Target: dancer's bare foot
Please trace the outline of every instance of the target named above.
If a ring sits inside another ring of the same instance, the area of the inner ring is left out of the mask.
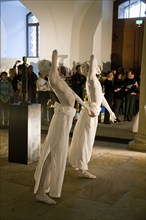
[[[96,177],[96,176],[87,171],[82,171],[78,172],[78,177],[90,179],[95,179]]]
[[[38,194],[37,193],[36,198],[37,201],[45,203],[45,204],[54,205],[56,204],[56,201],[49,197],[48,195],[44,194]]]

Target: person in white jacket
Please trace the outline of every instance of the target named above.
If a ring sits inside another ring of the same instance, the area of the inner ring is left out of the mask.
[[[45,73],[49,75],[49,81],[52,89],[57,96],[60,103],[55,102],[54,109],[54,114],[51,121],[49,128],[48,133],[44,142],[39,160],[34,174],[35,182],[34,192],[36,195],[36,200],[48,204],[56,204],[56,201],[50,197],[60,197],[61,195],[62,188],[66,164],[68,150],[69,134],[71,128],[74,115],[75,115],[76,109],[74,108],[75,100],[77,100],[80,104],[84,106],[88,113],[91,117],[95,117],[94,111],[87,106],[74,92],[67,84],[59,75],[57,67],[57,59],[58,53],[55,49],[52,54],[52,65],[49,61],[45,60],[40,61],[38,66],[40,73]]]
[[[101,108],[101,104],[105,106],[105,107],[108,111],[110,115],[110,119],[113,123],[116,119],[116,117],[109,106],[103,94],[101,85],[96,75],[101,73],[99,68],[98,68],[96,59],[95,59],[94,55],[91,55],[90,60],[90,62],[86,62],[82,65],[83,69],[83,73],[86,74],[86,89],[88,100],[86,104],[96,112],[96,117],[92,118],[89,116],[85,108],[82,108],[81,113],[80,111],[80,116],[76,124],[74,129],[72,138],[69,151],[69,163],[70,163],[72,167],[76,168],[77,172],[80,177],[94,179],[92,178],[96,178],[96,176],[92,174],[88,171],[88,163],[90,160],[91,156],[97,128],[98,122],[98,115],[100,114]]]

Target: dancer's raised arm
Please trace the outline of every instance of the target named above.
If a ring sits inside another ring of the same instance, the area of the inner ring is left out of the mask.
[[[57,50],[54,50],[52,54],[52,63],[50,73],[49,72],[49,77],[51,84],[54,84],[52,85],[56,84],[58,74],[57,65],[57,58],[58,54]]]

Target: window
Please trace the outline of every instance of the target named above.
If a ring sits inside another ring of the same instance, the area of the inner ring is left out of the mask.
[[[119,5],[118,10],[118,19],[130,18],[145,17],[146,17],[146,2],[145,4],[143,0],[128,0]]]
[[[37,19],[31,12],[27,14],[26,19],[26,36],[27,40],[26,38],[27,46],[26,50],[27,52],[27,57],[39,57],[39,24]]]

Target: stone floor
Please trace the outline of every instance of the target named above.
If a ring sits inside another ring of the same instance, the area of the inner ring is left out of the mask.
[[[122,123],[107,125],[99,124],[95,141],[91,160],[89,164],[89,169],[92,173],[96,174],[97,178],[93,180],[84,179],[77,177],[76,172],[67,163],[61,199],[57,199],[57,203],[55,206],[47,205],[37,202],[33,194],[34,181],[33,177],[37,162],[27,165],[12,163],[8,163],[8,129],[0,129],[0,198],[0,219],[3,220],[81,220],[142,220],[146,219],[146,154],[128,150],[128,142],[121,141],[121,138],[127,141],[134,138],[134,135],[131,130],[131,123]],[[42,143],[46,135],[45,132],[42,132]],[[108,140],[111,136],[113,139]],[[102,141],[99,137],[103,137]]]

